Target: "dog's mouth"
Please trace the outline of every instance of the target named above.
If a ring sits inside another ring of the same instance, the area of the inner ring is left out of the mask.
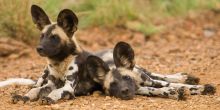
[[[43,57],[44,57],[48,56],[43,52],[38,52],[39,55]]]
[[[122,95],[120,98],[120,99],[125,100],[130,100],[134,98],[134,95]]]

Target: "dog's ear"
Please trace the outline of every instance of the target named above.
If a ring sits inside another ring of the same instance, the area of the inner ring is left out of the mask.
[[[35,24],[36,24],[39,30],[42,30],[46,25],[51,24],[51,23],[47,15],[43,10],[43,9],[36,5],[32,5],[31,7],[31,11],[32,19],[34,23]]]
[[[86,61],[86,69],[89,74],[93,80],[99,83],[103,83],[104,81],[105,75],[110,71],[109,67],[103,60],[96,56],[89,56]]]
[[[78,20],[77,15],[76,17],[75,13],[68,9],[63,9],[65,10],[62,10],[59,14],[57,18],[57,22],[58,26],[59,26],[64,30],[68,37],[72,37],[75,31],[77,30]]]
[[[132,70],[134,68],[135,64],[134,55],[135,57],[133,49],[131,47],[128,43],[122,42],[118,42],[120,43],[117,43],[115,47],[113,52],[113,56],[116,67],[122,67]]]

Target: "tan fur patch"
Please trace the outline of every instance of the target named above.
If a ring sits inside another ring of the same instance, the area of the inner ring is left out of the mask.
[[[55,77],[63,78],[64,75],[68,69],[69,64],[73,61],[75,60],[76,56],[69,55],[71,56],[69,56],[65,59],[63,59],[65,60],[57,64],[58,63],[52,60],[49,60],[48,58],[48,64],[51,64],[52,66],[52,68],[49,67],[50,70],[51,68],[54,72],[55,74],[56,72]]]
[[[105,90],[109,90],[110,86],[110,83],[114,81],[113,74],[112,76],[112,71],[111,71],[107,73],[104,80],[104,88]]]
[[[52,34],[60,35],[59,36],[61,39],[61,41],[68,41],[69,39],[65,32],[64,33],[63,29],[56,25],[55,29],[52,31]]]

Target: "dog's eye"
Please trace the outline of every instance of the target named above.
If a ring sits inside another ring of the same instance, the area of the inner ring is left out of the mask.
[[[123,76],[122,78],[126,80],[131,80],[131,77],[129,76]]]
[[[111,86],[116,86],[117,84],[117,82],[113,82],[112,81]]]
[[[57,35],[53,35],[49,38],[54,39],[58,39],[58,36]]]
[[[57,35],[53,35],[49,37],[51,38],[50,39],[57,41],[59,41],[59,36]]]

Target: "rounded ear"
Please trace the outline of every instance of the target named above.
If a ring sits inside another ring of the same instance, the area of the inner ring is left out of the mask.
[[[69,9],[66,9],[62,10],[59,14],[57,18],[57,22],[58,26],[59,26],[64,30],[68,37],[72,37],[75,31],[77,30],[78,20],[77,16],[70,10]]]
[[[89,56],[86,61],[86,69],[89,74],[93,80],[99,83],[103,83],[104,81],[105,75],[110,71],[109,67],[103,60],[96,56]]]
[[[43,10],[43,9],[36,5],[32,5],[31,7],[31,11],[32,19],[34,23],[35,24],[36,24],[39,30],[42,30],[46,25],[51,24],[51,23],[47,15]]]
[[[113,56],[116,67],[122,67],[132,70],[135,65],[134,56],[134,52],[130,45],[128,43],[124,42],[121,42],[117,43],[115,47],[113,52]]]

